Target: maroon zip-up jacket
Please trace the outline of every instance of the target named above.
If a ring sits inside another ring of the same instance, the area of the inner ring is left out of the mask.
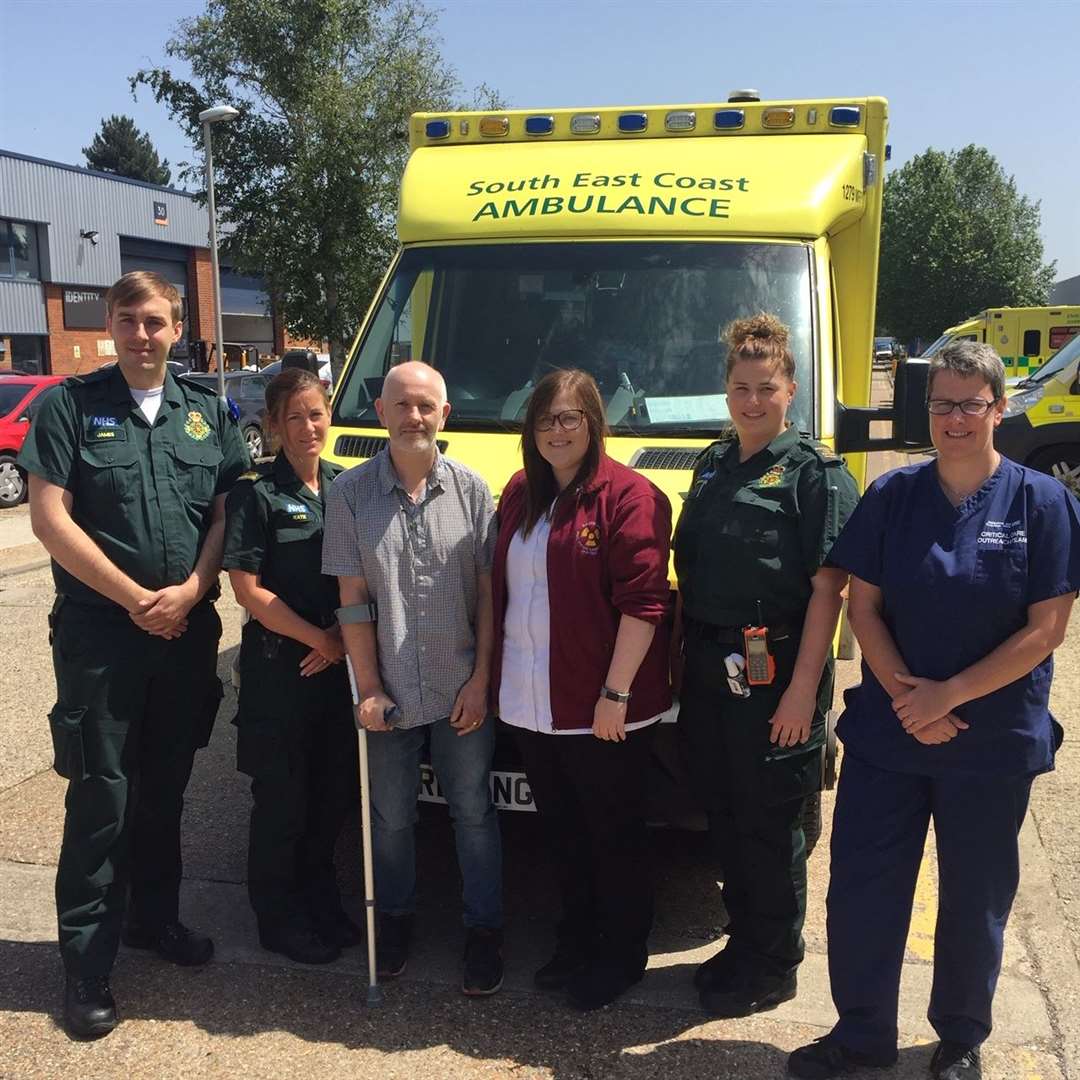
[[[553,722],[556,729],[591,728],[596,704],[609,667],[622,613],[657,625],[656,634],[633,682],[626,723],[645,720],[668,709],[672,702],[669,678],[669,590],[668,571],[672,512],[668,498],[643,476],[603,454],[594,477],[585,483],[574,497],[559,501],[552,523],[547,552],[551,660],[550,687]],[[492,701],[497,709],[501,676],[504,621],[508,598],[506,572],[509,543],[524,522],[526,486],[524,470],[509,480],[498,505],[499,529],[492,570],[495,634],[492,674]]]

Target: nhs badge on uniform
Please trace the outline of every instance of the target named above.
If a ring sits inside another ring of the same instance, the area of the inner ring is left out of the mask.
[[[90,421],[90,437],[95,441],[123,439],[123,430],[122,426],[117,418],[108,416],[91,416]]]
[[[297,503],[288,503],[285,508],[287,513],[291,516],[294,521],[308,521],[310,512],[306,505]]]

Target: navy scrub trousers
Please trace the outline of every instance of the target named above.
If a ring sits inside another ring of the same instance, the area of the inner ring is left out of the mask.
[[[827,927],[832,995],[841,1018],[833,1033],[840,1044],[867,1053],[894,1051],[896,1046],[899,985],[917,878],[929,822],[933,819],[938,855],[939,903],[934,946],[934,972],[928,1019],[941,1039],[971,1045],[982,1043],[990,1035],[992,1002],[1001,965],[1005,927],[1019,881],[1018,834],[1027,809],[1032,777],[957,776],[938,778],[879,769],[848,753],[844,758],[838,789],[831,849],[831,875],[827,901]]]

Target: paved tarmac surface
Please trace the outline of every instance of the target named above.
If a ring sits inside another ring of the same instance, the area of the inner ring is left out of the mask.
[[[111,1036],[94,1044],[71,1041],[59,1026],[62,973],[56,950],[52,884],[62,825],[64,782],[52,773],[46,716],[55,695],[45,635],[52,580],[40,564],[42,551],[26,534],[25,507],[0,513],[0,747],[0,1077],[482,1077],[631,1078],[659,1076],[781,1078],[789,1050],[826,1032],[834,1019],[826,976],[824,914],[831,794],[825,797],[826,832],[811,862],[807,949],[798,998],[770,1013],[739,1022],[706,1020],[688,984],[694,966],[718,947],[724,920],[714,868],[700,836],[673,830],[653,832],[659,913],[647,978],[615,1006],[584,1018],[531,988],[531,971],[546,959],[555,900],[531,814],[503,814],[507,900],[507,976],[504,991],[489,1000],[466,1000],[459,991],[461,945],[457,875],[444,811],[425,806],[419,826],[423,887],[415,953],[404,977],[386,986],[383,1006],[368,1009],[360,950],[325,968],[304,968],[259,948],[243,885],[248,805],[247,780],[234,771],[234,696],[228,691],[210,747],[197,759],[185,816],[184,919],[215,936],[218,957],[205,970],[177,970],[146,954],[123,949],[112,980],[124,1022]],[[996,1030],[983,1055],[986,1080],[1080,1080],[1080,834],[1074,826],[1080,795],[1080,734],[1063,748],[1056,772],[1038,780],[1022,838],[1023,880],[1012,919],[995,1011]],[[897,1068],[873,1075],[892,1080],[925,1077],[934,1036],[924,1016],[930,982],[936,886],[931,850],[920,882],[904,974],[900,1023],[903,1048]],[[1069,730],[1080,707],[1080,617],[1060,651],[1052,707]],[[357,829],[342,836],[338,861],[349,904],[359,914],[360,865]],[[219,672],[225,680],[239,637],[239,611],[228,595],[219,605],[225,628]],[[840,664],[842,686],[858,679],[854,662]]]

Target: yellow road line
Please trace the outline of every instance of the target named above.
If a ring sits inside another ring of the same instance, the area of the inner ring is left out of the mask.
[[[921,863],[915,891],[912,915],[907,942],[908,951],[921,960],[932,961],[934,948],[934,935],[938,906],[936,863],[936,853],[929,842]]]

